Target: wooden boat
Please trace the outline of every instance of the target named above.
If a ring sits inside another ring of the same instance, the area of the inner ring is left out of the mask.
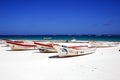
[[[10,41],[9,46],[11,49],[12,50],[27,50],[36,49],[36,45],[31,43],[30,45],[30,43],[18,42],[11,42]]]
[[[71,46],[86,46],[84,45],[89,46],[91,46],[87,43],[58,43],[44,42],[34,42],[34,45],[35,43],[40,52],[47,52],[51,53],[52,52],[56,53],[58,51],[52,46],[58,45],[56,46],[60,45]]]
[[[23,41],[11,40],[4,40],[4,44],[5,42],[6,46],[9,46],[13,43],[25,43]]]
[[[34,42],[35,46],[36,45],[40,52],[49,53],[56,53],[57,52],[56,49],[54,49],[53,45],[59,45],[57,44],[56,44],[48,42]]]
[[[97,48],[94,48],[86,46],[73,46],[69,47],[65,46],[58,46],[54,45],[54,48],[57,50],[59,57],[74,56],[87,54],[94,53],[96,49]]]

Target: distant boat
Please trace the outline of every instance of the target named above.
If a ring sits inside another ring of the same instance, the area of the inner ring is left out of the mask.
[[[51,37],[45,37],[42,39],[47,40],[49,40],[53,38]]]
[[[78,43],[89,43],[89,41],[83,41],[77,40],[74,38],[69,42]]]

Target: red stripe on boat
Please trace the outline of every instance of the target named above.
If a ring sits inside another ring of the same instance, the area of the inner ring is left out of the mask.
[[[35,42],[33,43],[35,44],[48,47],[53,48],[53,45],[60,45],[58,44],[53,44],[49,43],[51,44],[47,44]]]
[[[36,47],[36,45],[34,44],[30,44],[22,43],[12,42],[9,44],[12,44],[22,46],[32,47]]]
[[[81,46],[72,46],[68,48],[77,49],[75,50],[83,49],[88,47],[88,45],[85,45]]]

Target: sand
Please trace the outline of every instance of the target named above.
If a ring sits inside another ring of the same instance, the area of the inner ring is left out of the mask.
[[[0,44],[0,80],[120,80],[120,52],[118,51],[120,48],[120,47],[101,48],[98,48],[95,53],[87,55],[72,57],[62,58],[58,58],[57,55],[59,54],[55,53],[41,53],[37,50],[18,51],[11,51],[9,47],[5,47],[5,45],[4,44]]]

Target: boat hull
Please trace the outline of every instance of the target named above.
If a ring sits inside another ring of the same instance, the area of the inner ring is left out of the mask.
[[[85,49],[77,50],[70,48],[58,46],[54,46],[55,49],[57,50],[59,57],[72,56],[83,55],[93,53],[95,52],[96,48],[89,48]]]
[[[36,47],[26,46],[22,46],[14,44],[10,44],[9,47],[10,45],[11,50],[32,50],[36,49]]]

